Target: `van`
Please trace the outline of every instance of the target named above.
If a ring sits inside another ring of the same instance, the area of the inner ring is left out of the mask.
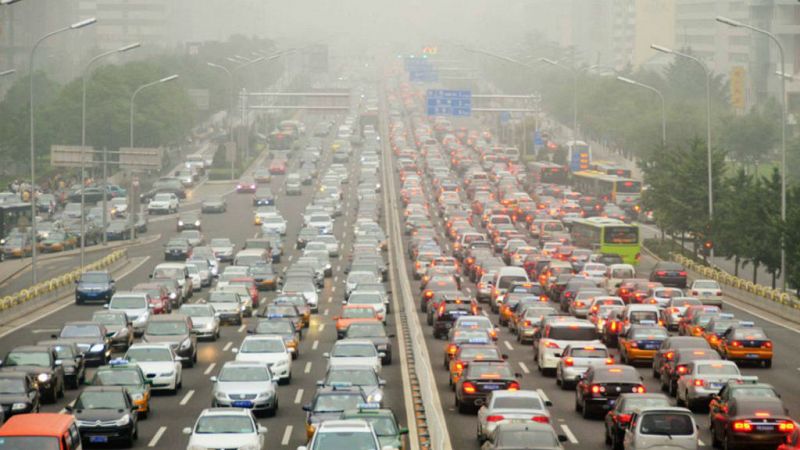
[[[623,334],[627,332],[631,325],[640,324],[644,325],[663,326],[663,322],[661,318],[659,306],[650,304],[627,304],[623,310],[621,316],[623,320],[622,331]]]
[[[78,428],[72,415],[52,413],[33,413],[13,416],[0,428],[0,450],[82,450],[82,443]]]
[[[635,278],[636,270],[631,264],[612,264],[607,268],[606,277],[606,289],[611,290],[618,288],[621,282],[625,279]]]
[[[514,147],[507,147],[502,150],[502,153],[506,158],[509,162],[515,163],[519,162],[520,158],[520,152],[518,148]]]
[[[269,257],[265,249],[252,248],[238,251],[232,265],[239,266],[247,266],[247,267],[258,264],[262,264],[271,261],[271,257]]]
[[[632,415],[624,437],[624,448],[632,450],[641,449],[666,448],[688,450],[695,450],[699,448],[698,427],[691,412],[687,408],[673,407],[651,407],[633,411]]]
[[[493,281],[492,294],[493,301],[491,304],[493,309],[501,303],[504,295],[512,283],[519,282],[526,283],[530,282],[526,271],[522,267],[506,266],[498,270]]]
[[[153,280],[164,279],[173,279],[177,281],[182,293],[180,301],[182,303],[188,300],[191,296],[194,290],[191,282],[191,278],[185,263],[169,262],[171,263],[162,263],[157,265],[150,276]]]

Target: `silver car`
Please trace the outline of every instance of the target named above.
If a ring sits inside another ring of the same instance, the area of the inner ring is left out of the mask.
[[[624,448],[628,450],[663,448],[686,450],[695,450],[699,448],[699,436],[698,427],[691,412],[685,408],[671,407],[650,407],[634,411],[630,420],[630,426],[626,429],[623,442]]]
[[[214,308],[215,314],[221,322],[229,322],[237,325],[241,325],[243,320],[243,313],[244,307],[239,295],[234,292],[223,292],[215,291],[209,293],[208,304]]]
[[[192,332],[197,335],[198,339],[207,339],[215,341],[219,338],[220,332],[220,319],[215,313],[214,309],[211,305],[204,303],[183,304],[178,312],[189,317],[192,322]]]
[[[382,403],[384,397],[383,388],[387,382],[379,377],[378,374],[373,368],[362,365],[339,365],[337,366],[329,367],[323,380],[317,381],[317,388],[332,386],[358,386],[367,396],[368,403]]]
[[[717,394],[730,381],[743,380],[737,364],[731,361],[709,360],[698,360],[687,363],[685,374],[678,379],[676,398],[678,405],[684,405],[693,411],[700,406],[707,407],[712,397]]]
[[[527,422],[550,423],[550,414],[546,407],[551,405],[551,401],[543,399],[537,391],[527,390],[513,391],[500,390],[491,392],[478,411],[477,416],[478,420],[477,437],[480,442],[484,442],[500,423]],[[502,419],[496,420],[498,415]]]
[[[256,362],[249,362],[231,361],[224,364],[218,376],[212,376],[211,380],[214,384],[212,390],[212,407],[229,407],[250,409],[254,411],[265,411],[272,415],[276,413],[278,408],[277,381],[272,375],[266,365]]]
[[[581,376],[592,366],[600,366],[614,363],[613,358],[610,358],[609,352],[605,345],[599,344],[594,344],[590,345],[568,345],[562,353],[556,367],[556,383],[564,390],[574,388]]]
[[[696,305],[702,305],[702,303],[699,299],[692,297],[672,297],[667,303],[662,311],[663,318],[666,328],[671,331],[677,331],[679,322],[689,306]]]
[[[147,326],[150,316],[150,312],[148,298],[147,294],[132,292],[117,292],[105,307],[110,311],[120,311],[125,313],[133,328],[135,336],[141,336]]]

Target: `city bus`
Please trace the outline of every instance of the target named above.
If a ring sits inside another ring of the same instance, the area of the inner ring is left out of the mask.
[[[596,171],[604,173],[610,175],[614,175],[625,178],[632,178],[632,172],[630,169],[626,169],[613,162],[605,161],[595,161],[590,164],[590,169]]]
[[[624,209],[633,209],[640,202],[642,186],[641,182],[628,178],[616,176],[593,170],[581,171],[572,173],[572,184],[575,189],[583,194],[595,196],[602,199],[607,202],[612,202]]]
[[[635,224],[627,224],[617,219],[598,217],[579,219],[572,222],[571,235],[573,244],[577,246],[591,249],[598,253],[619,255],[626,264],[638,264],[640,256],[640,239],[639,226]]]
[[[547,184],[568,185],[568,172],[566,167],[551,162],[541,161],[536,161],[527,163],[529,178],[529,184]]]
[[[15,203],[10,203],[0,204],[0,238],[6,238],[15,228],[18,230],[26,228],[31,224],[31,207],[30,203],[24,203],[19,202]]]

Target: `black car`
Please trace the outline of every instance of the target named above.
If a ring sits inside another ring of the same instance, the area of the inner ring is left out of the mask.
[[[469,302],[449,302],[443,301],[433,313],[433,332],[434,338],[441,339],[447,337],[451,328],[459,317],[473,315],[472,307]]]
[[[76,290],[75,292],[76,304],[80,305],[86,301],[93,301],[98,300],[109,301],[115,292],[115,281],[107,271],[92,271],[82,273],[80,278],[76,282]]]
[[[158,315],[151,317],[142,337],[143,342],[154,344],[168,344],[179,357],[184,358],[183,365],[187,367],[193,367],[197,360],[197,338],[196,334],[192,333],[192,323],[190,317],[180,314],[168,314],[166,315]]]
[[[392,346],[391,339],[395,334],[387,334],[382,322],[377,319],[373,321],[355,322],[350,324],[344,334],[344,338],[361,339],[368,339],[375,345],[376,349],[379,353],[384,353],[384,357],[381,360],[382,365],[390,365],[392,361]]]
[[[272,191],[269,187],[258,187],[253,196],[253,206],[267,206],[275,204],[275,200],[274,195]]]
[[[212,197],[205,200],[201,203],[201,213],[222,213],[226,212],[227,208],[227,203],[223,197]]]
[[[108,225],[106,229],[106,239],[109,241],[119,240],[123,240],[127,239],[131,237],[131,231],[133,227],[128,221],[127,219],[120,219],[116,220],[112,220]]]
[[[681,265],[677,263],[666,261],[661,261],[656,263],[651,272],[649,278],[650,281],[655,282],[661,282],[664,286],[677,287],[683,289],[687,287],[687,273],[685,268]]]
[[[516,380],[522,376],[518,373],[512,373],[510,366],[506,361],[499,361],[477,360],[470,363],[457,383],[455,390],[455,405],[460,413],[464,413],[471,409],[476,409],[484,403],[490,392],[497,390],[508,390],[512,391],[520,389],[520,383]]]
[[[106,328],[102,325],[98,323],[89,321],[72,321],[64,324],[59,334],[53,334],[52,337],[66,342],[71,342],[75,343],[84,355],[85,363],[97,366],[106,364],[110,358],[111,352],[111,347]]]
[[[592,366],[579,379],[576,388],[575,410],[582,413],[584,418],[590,418],[596,413],[604,413],[614,407],[619,396],[624,393],[644,393],[645,389],[642,378],[632,366],[615,364],[604,366]]]
[[[109,340],[110,347],[119,351],[126,351],[133,343],[134,334],[132,326],[124,312],[118,311],[111,311],[102,310],[93,312],[92,321],[104,326],[106,330],[106,335]]]
[[[51,347],[26,345],[16,347],[7,353],[0,367],[0,373],[14,372],[19,373],[25,373],[31,376],[36,380],[38,388],[44,400],[49,403],[55,403],[57,399],[64,396],[65,385],[64,368],[57,363],[58,359],[56,352]]]
[[[180,179],[172,177],[163,177],[153,183],[153,188],[148,192],[141,194],[140,199],[143,203],[148,203],[157,193],[171,193],[176,195],[180,199],[186,199],[186,190]]]
[[[85,203],[97,203],[102,201],[104,196],[104,192],[102,188],[98,187],[86,187],[84,190],[83,195]],[[81,194],[81,189],[78,189],[70,194],[67,199],[68,202],[80,203],[82,195]],[[105,196],[106,200],[110,200],[112,197],[112,195],[106,191]]]
[[[197,213],[193,212],[183,212],[178,216],[176,229],[179,233],[184,230],[202,230],[202,223],[200,217]]]
[[[58,363],[63,367],[66,387],[70,389],[77,389],[85,380],[86,371],[85,368],[85,361],[83,353],[74,342],[58,340],[45,340],[37,343],[37,346],[46,346],[51,348],[55,351],[58,358]]]
[[[134,405],[132,400],[126,388],[122,386],[91,386],[85,388],[72,405],[65,408],[74,415],[84,444],[103,444],[120,442],[129,448],[138,437],[138,407]]]
[[[36,382],[31,375],[24,373],[0,373],[0,406],[2,406],[3,417],[6,420],[14,415],[35,412],[39,412],[40,408],[40,394],[37,388]]]
[[[170,260],[185,261],[190,256],[192,248],[187,239],[174,238],[169,240],[165,246],[165,260],[169,261]]]

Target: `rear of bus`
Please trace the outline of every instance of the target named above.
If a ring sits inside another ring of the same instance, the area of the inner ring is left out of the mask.
[[[622,257],[624,263],[634,265],[638,264],[640,256],[640,245],[639,226],[634,224],[626,224],[621,222],[618,224],[607,224],[602,227],[602,232],[599,252],[606,254],[616,254]]]

